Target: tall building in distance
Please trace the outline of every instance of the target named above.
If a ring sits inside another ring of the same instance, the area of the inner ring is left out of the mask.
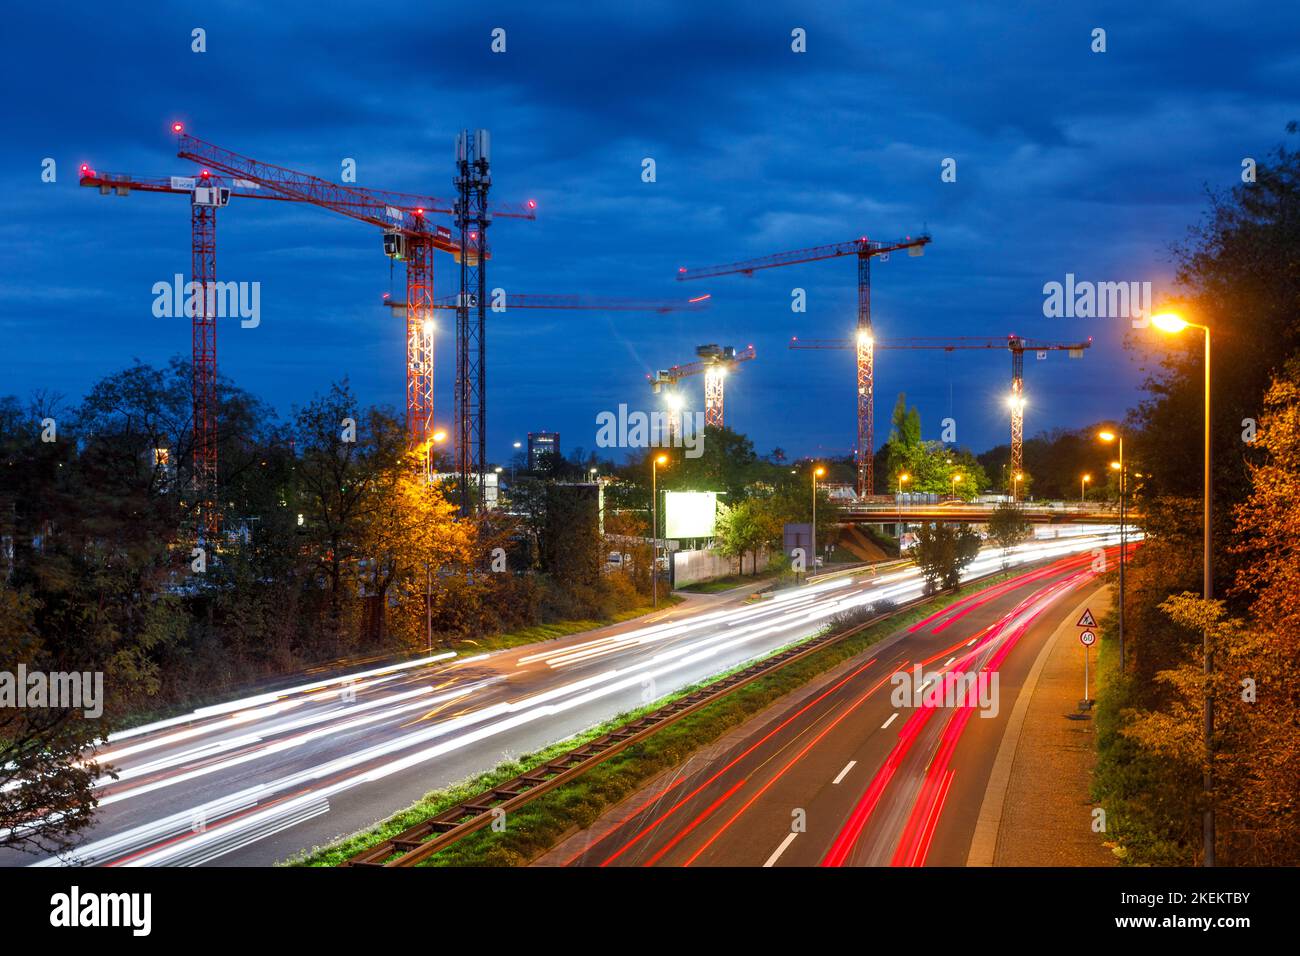
[[[528,434],[527,461],[528,470],[534,472],[540,469],[542,455],[551,454],[561,458],[559,433],[539,432]]]

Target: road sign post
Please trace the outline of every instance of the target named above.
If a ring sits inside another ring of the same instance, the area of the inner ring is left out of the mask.
[[[1090,630],[1085,630],[1080,633],[1079,639],[1084,648],[1085,653],[1084,695],[1083,700],[1085,704],[1090,700],[1088,691],[1089,689],[1089,655],[1090,647],[1096,642],[1096,636],[1094,632]],[[1091,618],[1091,612],[1085,612],[1086,617]]]

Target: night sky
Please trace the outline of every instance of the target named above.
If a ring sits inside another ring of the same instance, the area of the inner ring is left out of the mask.
[[[692,284],[674,282],[675,270],[855,238],[889,239],[928,230],[934,238],[923,259],[898,255],[872,269],[876,336],[971,335],[1095,341],[1082,361],[1026,356],[1027,433],[1120,415],[1139,398],[1140,362],[1123,350],[1128,319],[1043,318],[1043,283],[1055,280],[1152,281],[1157,295],[1172,288],[1172,247],[1205,212],[1206,194],[1238,183],[1243,157],[1265,158],[1298,110],[1300,7],[1285,4],[1135,3],[861,4],[548,4],[184,3],[17,5],[6,12],[0,290],[0,395],[47,389],[78,400],[95,380],[139,360],[159,364],[190,351],[188,320],[154,318],[152,284],[189,271],[189,219],[183,196],[103,197],[77,186],[78,164],[148,176],[193,174],[194,165],[177,159],[168,124],[254,157],[338,180],[343,158],[356,159],[359,185],[451,197],[455,133],[465,126],[492,130],[495,198],[539,201],[538,221],[494,223],[489,284],[515,292],[677,297],[712,292],[712,309],[696,315],[513,312],[489,318],[489,456],[500,461],[527,431],[560,430],[565,450],[594,447],[598,411],[654,407],[644,377],[654,369],[692,360],[698,343],[757,347],[758,357],[728,382],[726,418],[764,453],[779,445],[794,455],[849,453],[854,437],[852,353],[787,351],[789,337],[846,337],[854,325],[856,266],[851,257]],[[262,319],[256,330],[226,320],[219,335],[220,371],[285,414],[345,375],[363,401],[399,405],[403,395],[403,323],[379,303],[391,280],[377,229],[311,207],[235,200],[218,218],[218,279],[261,282]],[[938,438],[942,417],[956,418],[959,443],[979,450],[1007,441],[1007,353],[884,353],[877,360],[877,440],[883,441],[898,392],[920,407],[925,438]],[[453,341],[440,334],[436,419],[450,425]],[[455,291],[452,260],[440,255],[435,268],[438,295]],[[58,182],[41,182],[43,158],[57,159]],[[790,311],[794,287],[807,289],[807,313]],[[490,52],[492,28],[506,29],[506,53]],[[191,52],[192,28],[206,29],[207,53]],[[656,159],[657,183],[641,182],[642,158]],[[791,52],[793,28],[807,30],[807,53]],[[1090,52],[1093,28],[1106,29],[1106,53]],[[940,181],[944,158],[957,159],[957,182]],[[390,288],[405,295],[400,265]]]

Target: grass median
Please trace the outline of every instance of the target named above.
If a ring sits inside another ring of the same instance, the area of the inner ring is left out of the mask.
[[[483,829],[460,840],[422,864],[437,866],[524,866],[572,832],[588,827],[603,813],[663,771],[678,764],[795,689],[858,654],[884,638],[966,595],[973,588],[984,587],[1020,572],[1004,572],[888,618],[759,679],[672,724],[601,763],[577,779],[543,795],[510,815],[504,832]],[[478,793],[498,785],[724,676],[719,674],[704,684],[685,688],[647,707],[621,715],[587,731],[451,786],[429,793],[417,803],[369,829],[330,846],[314,849],[289,863],[293,865],[334,866]]]

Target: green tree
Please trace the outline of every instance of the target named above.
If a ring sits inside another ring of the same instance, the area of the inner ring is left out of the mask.
[[[990,515],[987,527],[989,536],[1004,550],[1009,549],[1029,539],[1033,532],[1032,525],[1026,516],[1022,508],[1009,502],[1001,502],[994,509]]]
[[[715,535],[718,548],[724,555],[738,559],[738,572],[744,574],[744,554],[751,554],[751,572],[756,573],[756,552],[769,543],[771,512],[764,508],[765,502],[751,499],[741,501],[731,507],[722,506],[718,517]]]
[[[946,522],[922,523],[917,530],[917,543],[912,547],[911,555],[917,566],[923,570],[928,591],[940,588],[950,590],[959,587],[961,571],[970,564],[978,554],[980,546],[979,536],[967,526]]]

